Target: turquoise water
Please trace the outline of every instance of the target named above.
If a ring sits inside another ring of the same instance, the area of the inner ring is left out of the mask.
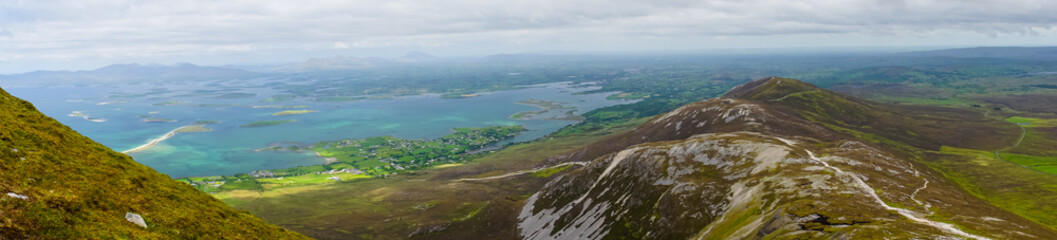
[[[208,84],[169,86],[134,85],[117,88],[75,87],[11,87],[4,90],[31,102],[41,111],[83,134],[117,151],[134,148],[177,128],[202,120],[221,121],[207,126],[212,132],[180,133],[147,150],[129,154],[137,161],[173,177],[223,175],[252,172],[256,170],[320,164],[323,160],[310,153],[284,153],[251,151],[279,142],[298,142],[307,144],[320,141],[388,135],[404,138],[435,138],[450,133],[451,128],[502,125],[522,125],[531,130],[516,137],[513,141],[525,141],[535,139],[575,122],[562,120],[514,120],[507,118],[515,112],[540,110],[535,107],[515,103],[532,98],[564,102],[566,106],[576,106],[578,114],[598,108],[628,102],[605,100],[609,93],[591,94],[572,94],[592,89],[562,83],[539,85],[517,90],[483,93],[479,97],[458,99],[442,99],[435,95],[423,95],[363,101],[322,103],[298,99],[281,102],[260,102],[265,99],[279,93],[267,87],[238,87],[239,82],[219,86],[215,83]],[[289,109],[251,108],[255,105],[306,105],[319,112],[298,115],[274,116],[270,114]],[[288,119],[297,121],[274,126],[247,128],[238,126],[256,121]],[[176,122],[145,122],[138,115],[170,119]],[[120,93],[140,93],[154,92],[144,96],[116,96]],[[562,116],[566,110],[559,110],[539,117]],[[179,105],[154,105],[168,101],[181,101]],[[89,117],[67,116],[78,110]],[[100,104],[124,99],[129,102]]]

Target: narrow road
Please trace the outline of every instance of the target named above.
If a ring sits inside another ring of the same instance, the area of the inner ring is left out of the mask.
[[[1022,125],[1018,123],[1017,125],[1021,128],[1022,132],[1021,136],[1020,137],[1017,141],[1015,145],[1005,148],[997,150],[994,152],[996,159],[1001,160],[1003,160],[1000,155],[1000,152],[1012,149],[1018,147],[1022,142],[1026,135],[1026,128]]]
[[[784,100],[789,97],[795,95],[797,95],[812,92],[821,92],[820,88],[815,90],[791,93],[786,95],[779,98],[766,100],[766,101],[771,102],[776,102]]]
[[[547,169],[569,165],[579,165],[583,166],[588,164],[590,162],[567,162],[564,163],[543,167],[527,170],[523,170],[496,176],[487,177],[479,178],[463,178],[452,181],[481,181],[499,179],[531,173]]]
[[[876,202],[884,208],[890,211],[893,211],[903,216],[912,221],[935,227],[945,232],[957,235],[961,237],[980,239],[990,239],[985,237],[967,233],[955,227],[951,224],[933,221],[915,216],[913,211],[905,209],[893,207],[884,202],[868,184],[856,175],[847,173],[836,167],[831,166],[827,163],[818,158],[809,150],[805,150],[809,156],[811,160],[821,163],[825,167],[834,171],[838,174],[843,174],[852,178],[857,185],[865,191]]]

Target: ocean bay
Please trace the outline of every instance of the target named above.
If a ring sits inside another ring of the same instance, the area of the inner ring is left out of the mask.
[[[610,93],[573,94],[598,88],[561,83],[534,85],[519,89],[481,93],[469,98],[445,99],[436,94],[427,94],[355,101],[321,102],[302,98],[273,102],[264,100],[283,93],[277,90],[242,82],[216,86],[203,83],[172,86],[124,86],[116,88],[86,87],[14,87],[4,88],[15,95],[33,101],[39,110],[93,139],[117,151],[135,148],[182,126],[193,125],[199,121],[219,121],[204,125],[213,131],[179,133],[149,148],[128,154],[136,160],[172,177],[227,175],[260,170],[319,164],[324,160],[311,153],[253,151],[279,142],[314,143],[320,141],[385,136],[415,139],[436,138],[450,133],[450,129],[458,127],[479,127],[501,125],[522,125],[529,129],[510,141],[526,141],[536,139],[574,122],[560,119],[569,111],[579,114],[598,108],[628,102],[621,100],[605,100]],[[515,120],[508,118],[518,112],[540,111],[538,107],[516,103],[531,99],[559,102],[571,108],[540,114],[531,119]],[[295,120],[277,125],[257,127],[241,127],[252,122]],[[276,116],[272,115],[286,110],[313,110],[318,112]],[[76,110],[90,117],[70,116]],[[282,109],[277,106],[296,106],[296,109]],[[105,121],[88,121],[88,117]]]

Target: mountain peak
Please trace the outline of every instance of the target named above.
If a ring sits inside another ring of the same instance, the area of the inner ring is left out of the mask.
[[[812,91],[819,89],[817,86],[799,80],[772,76],[751,81],[733,88],[722,96],[724,98],[733,98],[751,100],[767,100],[780,98],[794,93]]]

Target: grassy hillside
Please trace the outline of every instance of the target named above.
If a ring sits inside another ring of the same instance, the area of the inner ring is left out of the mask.
[[[208,195],[155,171],[80,134],[39,112],[29,103],[0,90],[0,190],[0,238],[91,239],[305,239],[302,235],[267,223],[243,211],[234,210]],[[146,229],[126,220],[126,212],[141,215],[146,224]]]
[[[1057,146],[1053,140],[1057,135],[1052,133],[1055,120],[1019,117],[1005,119],[997,114],[988,115],[971,107],[955,108],[946,107],[880,104],[843,96],[827,90],[818,89],[790,78],[785,85],[798,85],[800,89],[814,89],[807,91],[783,91],[791,86],[762,85],[755,92],[784,92],[786,97],[774,98],[754,98],[770,102],[772,107],[799,115],[809,120],[861,140],[902,152],[903,156],[929,166],[969,193],[993,205],[1031,220],[1052,230],[1057,228],[1057,220],[1052,213],[1057,210],[1057,177],[1047,172],[1057,162],[1052,156]],[[782,81],[766,81],[772,84]]]

